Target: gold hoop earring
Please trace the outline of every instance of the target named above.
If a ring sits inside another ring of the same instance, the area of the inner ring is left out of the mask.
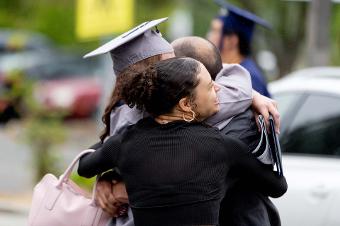
[[[190,110],[192,114],[192,118],[188,119],[186,118],[184,112],[182,115],[183,120],[187,122],[193,122],[191,121],[195,120],[196,116],[196,113],[192,110]]]

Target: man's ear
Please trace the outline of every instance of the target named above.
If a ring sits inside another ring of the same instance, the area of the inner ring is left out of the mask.
[[[185,97],[181,99],[180,100],[178,104],[179,109],[184,112],[189,112],[193,109],[192,108],[191,102],[190,102],[188,97]]]

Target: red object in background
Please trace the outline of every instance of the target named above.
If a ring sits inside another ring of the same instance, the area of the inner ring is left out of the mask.
[[[99,105],[100,99],[102,92],[100,83],[97,78],[76,78],[74,79],[51,80],[43,81],[39,82],[37,86],[36,92],[36,96],[40,103],[44,105],[47,109],[52,110],[62,110],[67,112],[67,116],[74,117],[87,117],[94,113],[97,109]]]
[[[8,102],[4,100],[0,99],[0,113],[4,111],[7,107],[8,106]]]
[[[4,112],[4,111],[8,106],[9,105],[8,100],[6,100],[3,96],[3,92],[5,84],[3,83],[5,83],[4,78],[4,76],[1,71],[0,74],[0,113]]]
[[[82,60],[82,56],[72,53],[62,52],[54,47],[53,43],[47,38],[40,34],[24,31],[1,29],[0,34],[0,112],[10,109],[11,115],[17,107],[18,103],[13,103],[11,99],[7,100],[5,94],[12,88],[2,79],[13,71],[21,71],[27,81],[31,81],[37,86],[34,89],[34,94],[37,100],[49,110],[65,112],[67,117],[87,117],[92,115],[98,108],[102,91],[102,85],[100,81],[100,76],[102,64],[98,58]],[[14,117],[10,115],[5,120],[9,120]],[[4,114],[0,114],[0,124],[2,119]],[[19,39],[19,43],[11,42]]]

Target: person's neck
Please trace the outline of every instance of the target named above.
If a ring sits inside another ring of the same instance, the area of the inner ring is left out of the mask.
[[[237,50],[231,50],[233,51],[223,52],[222,51],[221,58],[222,56],[222,61],[223,63],[234,64],[239,64],[243,61],[245,57],[240,54]]]
[[[156,117],[155,116],[155,121],[160,124],[166,124],[174,121],[183,120],[182,116],[174,114],[163,114],[161,115],[160,115]]]
[[[190,119],[192,116],[192,114],[188,112],[184,112],[176,108],[175,110],[174,110],[170,113],[160,115],[156,117],[155,116],[155,121],[160,124],[166,124],[174,121],[185,120],[184,118]],[[197,120],[196,118],[192,120]]]

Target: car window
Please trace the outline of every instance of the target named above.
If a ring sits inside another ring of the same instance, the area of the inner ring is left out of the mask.
[[[297,113],[294,119],[290,128],[292,129],[316,122],[324,120],[335,117],[340,115],[340,97],[329,96],[325,95],[314,95],[316,94],[308,96],[306,100]]]
[[[340,140],[338,136],[340,133],[340,97],[320,95],[309,95],[306,100],[297,113],[288,130],[288,133],[283,137],[281,137],[281,142],[283,151],[293,153],[328,155],[340,155]]]
[[[58,80],[68,78],[66,79],[74,78],[87,77],[91,77],[96,76],[99,65],[99,61],[95,60],[90,61],[76,60],[64,60],[64,61],[49,63],[32,68],[26,71],[28,78],[35,80]]]
[[[281,117],[285,117],[290,110],[292,109],[292,105],[294,105],[301,96],[301,94],[299,93],[280,93],[278,94],[274,94],[273,97],[277,102],[278,104],[278,109],[280,113]]]
[[[22,52],[11,53],[0,55],[0,70],[4,72],[9,72],[13,70],[23,70],[39,65],[49,62],[51,60],[49,54],[43,54],[42,52],[32,51],[26,51]]]
[[[280,130],[283,135],[291,121],[292,115],[295,115],[297,109],[299,104],[303,101],[304,98],[301,98],[305,95],[301,92],[294,92],[286,93],[288,92],[284,92],[282,93],[275,93],[273,94],[273,98],[277,101],[278,105],[278,109],[280,113],[281,122],[281,126]]]

